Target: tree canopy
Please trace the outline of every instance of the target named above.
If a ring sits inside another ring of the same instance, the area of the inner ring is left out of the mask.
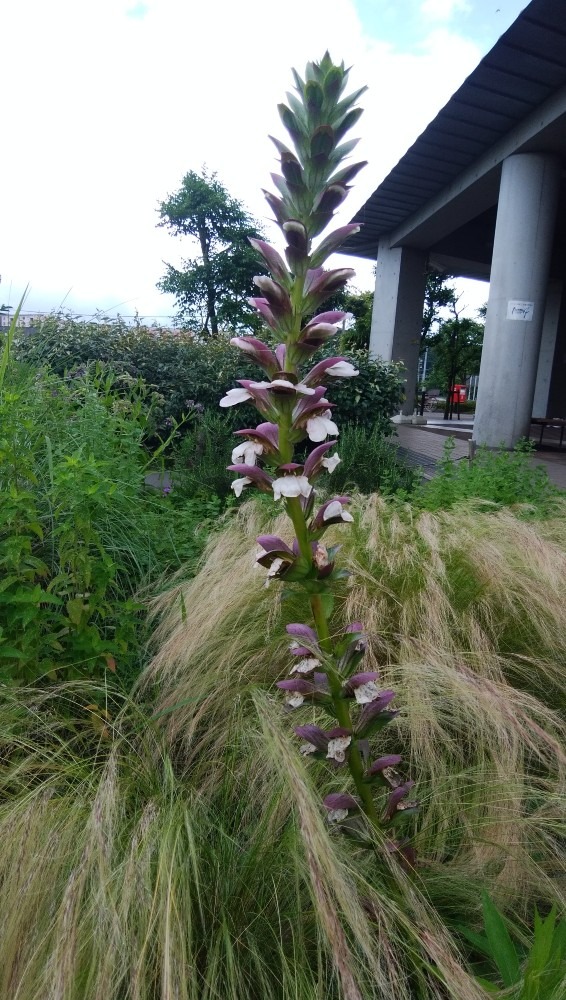
[[[182,323],[206,335],[216,335],[222,329],[254,329],[257,324],[254,311],[247,305],[247,298],[254,293],[253,276],[264,270],[249,242],[250,237],[258,238],[262,235],[256,222],[247,212],[241,202],[232,197],[214,173],[208,174],[204,169],[201,175],[191,171],[184,176],[179,190],[159,204],[160,224],[177,236],[193,238],[199,249],[198,255],[184,260],[181,270],[166,262],[166,273],[158,283],[160,290],[174,294]]]

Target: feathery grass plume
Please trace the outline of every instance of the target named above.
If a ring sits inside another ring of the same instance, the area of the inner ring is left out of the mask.
[[[566,779],[563,664],[566,653],[566,605],[556,598],[561,565],[566,570],[566,509],[556,519],[527,523],[506,510],[486,513],[478,504],[436,515],[395,508],[376,498],[362,498],[353,505],[355,524],[343,547],[344,561],[354,572],[337,601],[337,618],[344,622],[362,618],[367,622],[369,667],[379,662],[384,685],[397,690],[405,709],[382,735],[382,754],[397,754],[410,747],[410,769],[419,787],[422,814],[414,820],[415,840],[424,864],[419,876],[446,919],[460,907],[476,913],[479,889],[488,882],[499,905],[512,907],[527,916],[538,899],[566,901],[562,844],[565,829]],[[247,504],[208,549],[205,569],[169,599],[160,596],[154,607],[161,617],[155,636],[159,650],[146,677],[159,691],[156,712],[170,739],[177,742],[189,767],[196,767],[202,747],[220,756],[235,711],[239,726],[248,726],[247,689],[275,682],[287,668],[287,652],[280,635],[281,604],[274,606],[253,563],[254,539],[259,529],[285,535],[281,519],[267,526],[259,509]],[[314,763],[321,796],[330,791],[322,766]],[[308,722],[322,726],[325,718],[314,706]]]

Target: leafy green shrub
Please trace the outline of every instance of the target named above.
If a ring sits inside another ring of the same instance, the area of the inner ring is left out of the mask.
[[[332,386],[332,401],[335,405],[333,417],[340,427],[345,424],[356,425],[369,431],[376,430],[384,434],[391,434],[393,429],[389,419],[400,407],[404,391],[402,377],[403,365],[383,362],[369,357],[368,352],[363,350],[339,352],[360,371],[356,378],[336,381]],[[329,356],[332,352],[327,348],[323,356]]]
[[[47,364],[56,373],[61,376],[94,360],[105,361],[116,372],[143,379],[146,385],[160,394],[162,403],[160,427],[166,429],[173,419],[177,420],[195,405],[205,408],[216,408],[227,387],[239,377],[257,377],[256,369],[231,347],[228,337],[220,336],[201,342],[190,332],[154,329],[141,325],[128,327],[120,319],[101,322],[85,322],[60,314],[54,314],[41,321],[35,333],[21,337],[17,346],[17,355],[37,367]]]
[[[259,378],[257,368],[230,345],[228,336],[220,336],[201,341],[189,332],[154,329],[142,326],[128,327],[120,319],[101,322],[86,322],[61,314],[54,314],[41,321],[35,333],[22,336],[17,345],[17,356],[37,367],[48,364],[53,371],[61,376],[94,360],[105,361],[116,373],[140,379],[158,395],[153,401],[153,419],[160,432],[167,430],[173,420],[180,421],[183,414],[197,406],[217,411],[218,401],[239,377]],[[392,431],[388,419],[399,407],[403,389],[400,366],[369,359],[367,351],[348,351],[344,354],[359,370],[359,376],[333,386],[332,397],[338,424],[354,423],[368,428],[379,427],[384,433]],[[253,410],[240,407],[236,418],[243,427],[253,418]]]
[[[520,441],[513,451],[497,452],[479,448],[471,465],[467,460],[453,461],[454,439],[450,438],[445,442],[443,459],[439,462],[437,475],[417,491],[411,498],[418,508],[433,511],[446,509],[461,501],[472,498],[484,500],[503,506],[518,504],[528,504],[542,511],[547,509],[559,492],[549,479],[545,467],[533,466],[529,462],[534,450],[532,442]]]
[[[203,541],[195,532],[201,519],[210,525],[220,513],[220,502],[211,500],[206,507],[195,499],[182,501],[146,491],[144,480],[148,457],[142,444],[152,416],[144,387],[127,376],[118,383],[101,368],[88,369],[81,375],[61,379],[48,372],[36,373],[25,366],[9,364],[0,393],[0,680],[19,682],[48,674],[54,677],[119,668],[122,676],[139,664],[141,605],[137,596],[138,588],[168,569],[175,569],[198,555]]]
[[[421,478],[418,471],[410,468],[398,457],[396,447],[389,437],[385,437],[380,428],[369,430],[363,425],[345,425],[341,432],[337,447],[341,460],[328,481],[328,485],[335,493],[343,493],[355,489],[366,494],[377,492],[390,495],[400,490],[410,494],[419,483]]]

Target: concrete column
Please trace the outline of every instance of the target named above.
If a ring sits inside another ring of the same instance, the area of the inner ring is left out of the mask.
[[[513,447],[517,440],[529,433],[536,379],[560,180],[560,160],[552,154],[527,153],[511,155],[503,164],[492,263],[484,342],[480,369],[478,398],[473,439],[479,445]]]
[[[380,240],[378,251],[375,291],[370,339],[370,357],[378,356],[387,361],[399,361],[404,364],[406,375],[406,399],[401,413],[413,414],[418,370],[419,347],[422,324],[426,276],[427,252],[408,247],[390,248],[388,238]]]
[[[563,293],[558,324],[547,408],[547,415],[554,417],[556,416],[566,418],[566,288]]]
[[[563,291],[563,283],[559,281],[549,283],[543,320],[537,373],[532,412],[532,417],[547,417],[548,413],[549,394],[554,360],[558,327]]]

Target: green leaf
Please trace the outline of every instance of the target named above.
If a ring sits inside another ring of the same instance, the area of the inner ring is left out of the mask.
[[[481,977],[476,977],[476,981],[489,993],[497,994],[501,993],[499,987],[495,984]]]
[[[514,946],[501,915],[488,895],[485,891],[482,895],[482,902],[485,932],[489,943],[491,956],[499,972],[505,987],[509,987],[519,982],[521,975],[519,960]]]
[[[82,615],[84,610],[84,605],[82,599],[77,598],[67,601],[66,608],[67,614],[70,620],[74,625],[79,626],[81,622]]]
[[[319,595],[323,609],[327,619],[330,619],[333,613],[334,607],[334,595],[328,591]]]
[[[479,952],[487,957],[491,958],[491,952],[488,940],[484,935],[475,932],[461,925],[457,925],[456,930]]]
[[[546,1000],[540,988],[542,976],[547,968],[552,948],[556,915],[556,909],[554,906],[544,921],[535,910],[534,938],[524,975],[524,983],[519,1000]]]

